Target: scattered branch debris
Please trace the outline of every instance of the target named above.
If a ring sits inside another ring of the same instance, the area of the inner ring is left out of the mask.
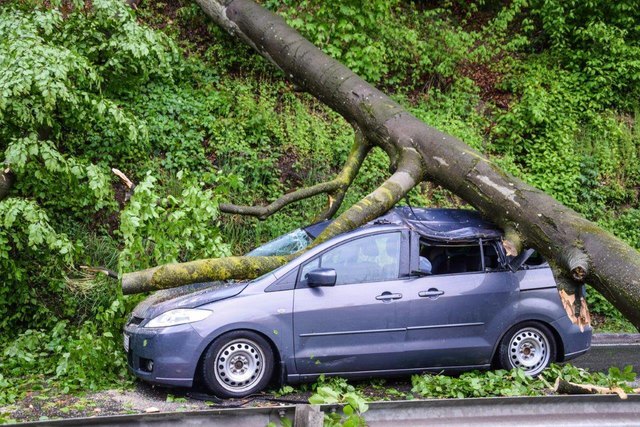
[[[567,381],[558,377],[554,385],[554,391],[559,394],[617,394],[621,399],[626,400],[628,397],[626,393],[620,386],[606,387],[588,384],[579,384]]]
[[[100,273],[105,275],[108,277],[117,279],[118,277],[117,273],[104,267],[93,267],[81,265],[79,268],[88,272],[95,273]]]
[[[122,180],[129,190],[133,190],[135,187],[135,185],[123,172],[116,168],[112,168],[111,171]]]

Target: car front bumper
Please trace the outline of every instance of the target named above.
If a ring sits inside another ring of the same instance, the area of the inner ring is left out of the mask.
[[[128,366],[132,373],[141,379],[151,383],[164,385],[190,387],[192,386],[200,354],[200,348],[203,338],[188,324],[162,328],[146,328],[133,325],[127,325],[124,330],[124,335],[128,337],[129,347],[127,353]],[[149,361],[153,363],[149,370]]]

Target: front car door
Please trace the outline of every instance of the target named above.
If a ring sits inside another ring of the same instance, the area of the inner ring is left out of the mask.
[[[407,231],[391,231],[367,235],[337,244],[302,265],[294,294],[294,340],[296,367],[299,374],[330,373],[339,373],[388,369],[401,352],[406,330],[398,324],[396,304],[404,297],[404,281],[399,278],[408,272],[409,235]],[[316,268],[331,268],[336,270],[337,281],[335,286],[311,288],[306,285],[305,275]]]

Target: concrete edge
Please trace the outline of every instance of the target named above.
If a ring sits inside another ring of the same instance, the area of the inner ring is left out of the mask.
[[[621,333],[623,334],[603,333],[599,334],[594,334],[592,338],[592,345],[617,345],[621,344],[632,345],[640,345],[640,334]]]

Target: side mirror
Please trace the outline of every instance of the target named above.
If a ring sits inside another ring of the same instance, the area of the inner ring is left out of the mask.
[[[531,256],[535,251],[534,249],[528,249],[523,251],[518,255],[508,261],[508,267],[512,272],[516,272]]]
[[[336,281],[337,277],[335,269],[327,268],[319,268],[312,271],[306,274],[305,278],[309,287],[335,286]]]

